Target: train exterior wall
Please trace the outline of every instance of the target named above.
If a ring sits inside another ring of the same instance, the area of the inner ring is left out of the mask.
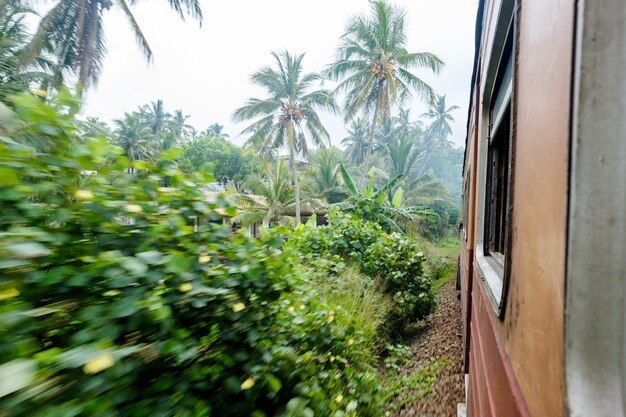
[[[563,319],[567,209],[568,156],[571,94],[571,75],[575,1],[571,0],[519,0],[516,11],[518,28],[516,68],[514,73],[513,126],[512,201],[509,256],[510,280],[502,318],[497,314],[488,295],[483,272],[471,248],[481,244],[476,236],[479,232],[469,234],[461,260],[464,315],[469,318],[469,325],[464,334],[469,350],[469,383],[468,410],[471,417],[508,416],[560,417],[564,415],[563,386]],[[474,111],[482,114],[470,123],[465,178],[476,191],[466,190],[466,232],[473,230],[484,209],[479,203],[484,197],[483,185],[476,167],[487,164],[476,149],[487,139],[487,124],[482,106],[486,99],[479,80],[480,94],[473,101]],[[484,14],[478,80],[486,79],[491,49],[495,39],[495,28],[501,4],[500,0],[486,0]]]

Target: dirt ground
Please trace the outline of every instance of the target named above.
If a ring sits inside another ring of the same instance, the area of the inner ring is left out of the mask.
[[[454,279],[442,287],[437,294],[439,307],[436,313],[428,317],[420,331],[416,334],[411,343],[413,355],[411,360],[400,370],[399,377],[413,374],[433,363],[443,363],[439,370],[431,391],[420,400],[399,408],[393,412],[387,412],[385,416],[398,417],[416,416],[423,417],[457,417],[457,403],[465,402],[463,381],[461,324],[460,303],[458,299]],[[412,394],[408,391],[406,395]]]

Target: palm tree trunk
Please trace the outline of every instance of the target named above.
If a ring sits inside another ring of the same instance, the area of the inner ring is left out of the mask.
[[[371,123],[367,150],[363,166],[363,170],[362,177],[360,181],[360,188],[364,188],[367,175],[369,168],[370,160],[372,152],[374,137],[375,137],[376,125],[380,108],[379,104],[379,100],[377,100],[375,107],[372,123]]]
[[[289,138],[290,158],[290,162],[294,185],[295,201],[295,209],[296,225],[299,225],[301,222],[301,213],[300,192],[299,183],[297,174],[297,170],[295,158],[295,132],[293,124],[293,121],[291,121],[289,127],[289,133],[288,131]]]

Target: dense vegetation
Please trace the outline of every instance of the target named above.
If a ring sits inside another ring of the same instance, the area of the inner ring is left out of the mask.
[[[107,415],[155,416],[155,410],[165,410],[163,415],[344,415],[378,415],[376,367],[381,335],[401,319],[410,321],[424,317],[434,306],[429,280],[422,271],[423,256],[409,237],[385,234],[377,224],[359,221],[347,214],[331,215],[328,227],[300,226],[295,232],[265,233],[259,238],[246,237],[217,222],[195,222],[196,218],[217,219],[236,210],[226,199],[207,202],[199,186],[209,179],[199,174],[189,178],[175,166],[177,151],[163,152],[157,165],[135,162],[142,175],[127,172],[128,159],[121,148],[109,146],[103,138],[80,138],[71,110],[77,103],[66,93],[47,103],[32,95],[17,96],[13,123],[20,135],[5,137],[0,142],[2,225],[0,256],[4,278],[0,292],[0,313],[3,325],[0,335],[0,371],[14,377],[4,382],[1,403],[8,416]]]
[[[265,89],[265,98],[252,98],[233,113],[236,120],[250,121],[243,148],[232,143],[220,124],[213,122],[201,133],[188,124],[183,110],[168,111],[161,99],[127,112],[110,124],[95,118],[78,119],[81,91],[97,82],[105,52],[101,17],[112,7],[119,7],[128,18],[146,57],[152,53],[128,7],[135,2],[83,1],[55,3],[34,34],[29,34],[23,20],[32,13],[21,0],[0,0],[0,239],[0,416],[91,416],[379,416],[384,402],[400,388],[381,385],[381,372],[396,368],[407,348],[387,343],[436,309],[434,291],[451,264],[428,251],[422,239],[439,240],[452,235],[458,221],[462,152],[449,142],[452,106],[409,70],[422,67],[437,72],[444,65],[435,54],[407,52],[403,12],[382,1],[373,1],[370,16],[355,17],[349,24],[334,63],[319,73],[302,73],[303,54],[273,53],[273,66],[262,67],[250,80]],[[319,116],[322,111],[342,112],[350,126],[343,149],[335,148]],[[423,122],[411,120],[409,111],[399,108],[414,93],[430,105]],[[179,15],[203,19],[198,0],[168,1]],[[336,91],[324,90],[318,83],[327,76],[340,82]],[[80,81],[74,94],[62,84]],[[337,94],[344,94],[343,106],[336,105]],[[288,158],[277,157],[281,148],[289,152]],[[316,215],[327,223],[316,228]]]
[[[391,327],[397,327],[399,322],[413,322],[422,319],[434,309],[435,303],[430,279],[424,276],[423,269],[424,254],[412,239],[402,235],[385,233],[377,223],[363,221],[352,215],[337,212],[329,214],[329,224],[319,227],[302,228],[295,231],[290,242],[307,262],[318,264],[320,259],[329,261],[334,271],[340,270],[346,265],[355,265],[365,275],[371,278],[380,280],[381,286],[394,302],[387,318]]]

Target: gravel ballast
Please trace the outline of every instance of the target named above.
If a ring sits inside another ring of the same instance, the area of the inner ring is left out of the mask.
[[[439,290],[437,297],[439,306],[438,311],[427,318],[422,328],[411,342],[413,355],[411,359],[400,371],[398,376],[402,377],[413,374],[433,363],[443,364],[438,372],[430,392],[418,401],[404,405],[393,411],[385,413],[386,416],[399,417],[409,416],[432,417],[454,417],[457,413],[457,404],[465,402],[462,350],[460,305],[455,287],[455,281],[450,281]],[[393,401],[402,401],[400,396]],[[410,395],[410,391],[405,394]]]

